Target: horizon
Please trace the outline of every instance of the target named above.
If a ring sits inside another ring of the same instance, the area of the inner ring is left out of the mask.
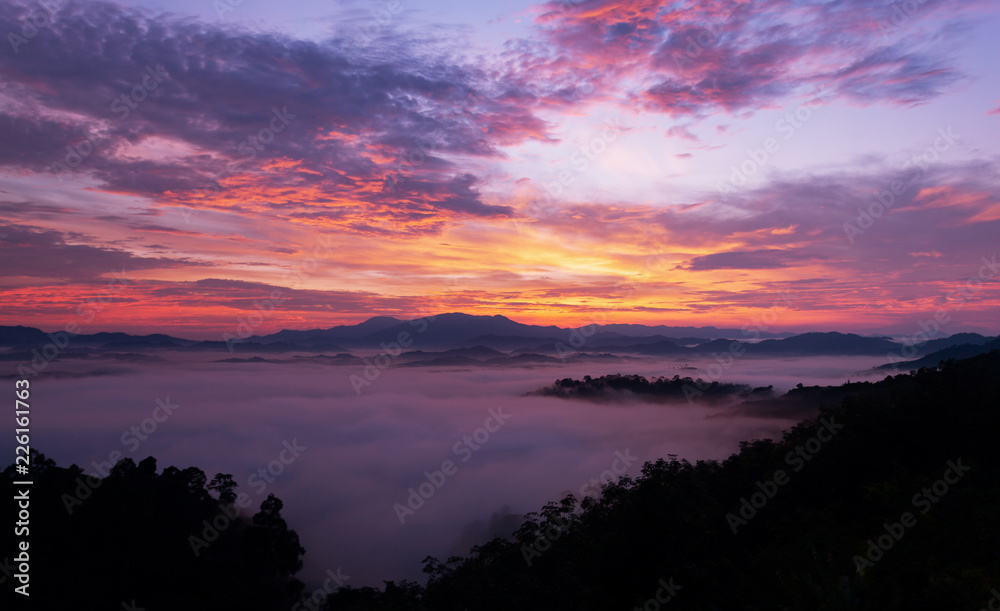
[[[608,321],[577,326],[541,325],[523,322],[507,315],[495,314],[470,314],[463,312],[443,312],[438,314],[422,316],[404,317],[381,315],[373,315],[353,323],[336,324],[326,327],[306,326],[299,328],[269,328],[265,330],[263,326],[249,337],[263,337],[283,331],[325,331],[338,327],[354,327],[374,319],[389,318],[402,322],[416,321],[425,318],[431,319],[454,314],[483,318],[503,317],[515,323],[540,327],[554,326],[561,330],[583,329],[595,324],[600,327],[619,325],[630,325],[651,328],[658,327],[727,330],[739,330],[739,327],[730,327],[726,325],[690,325],[662,323],[647,324],[641,323],[623,323]],[[831,328],[812,328],[798,329],[775,327],[768,327],[766,333],[770,335],[790,334],[799,335],[810,333],[836,333],[869,337],[884,337],[896,340],[914,337],[916,342],[923,342],[927,339],[944,338],[966,333],[973,333],[987,336],[1000,335],[1000,331],[983,328],[957,328],[947,332],[940,331],[921,336],[921,329],[901,329],[897,332],[877,332]],[[224,341],[231,329],[205,330],[199,335],[176,335],[167,330],[154,330],[135,332],[119,328],[113,329],[95,328],[86,332],[71,333],[71,335],[92,335],[102,333],[123,333],[134,336],[155,335],[166,335],[179,339],[195,341]],[[4,324],[0,326],[34,328],[50,335],[62,331],[69,331],[66,327],[52,328],[48,329],[25,324],[11,325]]]
[[[1000,329],[997,248],[1000,218],[1000,78],[997,5],[989,2],[923,3],[910,8],[864,0],[845,3],[715,2],[693,6],[607,0],[537,3],[519,0],[470,7],[443,0],[430,5],[309,2],[280,7],[222,2],[131,0],[118,4],[93,1],[43,7],[19,0],[0,6],[0,24],[9,32],[0,61],[6,80],[0,127],[11,135],[0,143],[0,252],[4,259],[0,323],[169,333],[202,337],[228,331],[277,294],[261,330],[358,323],[372,311],[404,318],[435,310],[507,315],[525,323],[578,328],[603,315],[622,323],[739,327],[777,306],[782,330],[836,328],[860,333],[907,332],[942,311],[949,329]],[[104,44],[80,44],[81,27]]]
[[[191,608],[445,610],[571,609],[888,608],[981,608],[1000,566],[991,502],[1000,496],[1000,91],[1000,3],[995,0],[333,0],[0,0],[0,359],[12,412],[1,438],[8,523],[0,556],[0,608],[22,608],[29,593],[40,608]]]

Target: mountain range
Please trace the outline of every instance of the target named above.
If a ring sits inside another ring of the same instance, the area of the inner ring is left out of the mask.
[[[998,340],[974,333],[963,333],[932,339],[904,352],[904,345],[889,338],[834,332],[783,333],[761,332],[758,341],[750,341],[744,331],[730,328],[653,326],[630,324],[613,324],[568,328],[522,324],[505,317],[451,313],[409,321],[381,315],[357,324],[310,330],[284,330],[270,334],[211,341],[185,339],[163,334],[133,335],[116,331],[71,336],[23,326],[0,326],[0,361],[31,360],[34,351],[55,343],[63,356],[83,358],[103,353],[162,351],[205,352],[220,351],[243,354],[311,353],[344,363],[359,358],[350,351],[377,351],[394,353],[407,366],[462,364],[551,362],[584,356],[611,358],[615,355],[692,357],[731,353],[737,356],[768,357],[795,356],[887,356],[898,367],[915,368],[934,365],[944,359],[969,357],[998,347]],[[919,358],[904,362],[893,354]]]

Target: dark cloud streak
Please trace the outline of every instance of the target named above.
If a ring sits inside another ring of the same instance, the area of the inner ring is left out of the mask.
[[[237,188],[263,189],[284,183],[310,187],[312,194],[293,203],[297,212],[322,216],[335,210],[331,203],[353,205],[352,215],[391,204],[388,219],[405,224],[407,211],[429,211],[445,220],[465,216],[507,216],[509,209],[484,205],[473,185],[481,180],[447,163],[449,156],[501,157],[498,147],[545,135],[546,124],[534,116],[519,92],[493,80],[485,71],[429,54],[419,41],[399,38],[394,54],[364,55],[339,39],[318,43],[200,23],[99,2],[65,4],[54,16],[53,22],[17,55],[0,54],[0,69],[9,85],[4,97],[16,95],[21,103],[0,112],[0,129],[11,135],[0,144],[0,165],[40,172],[65,159],[65,147],[100,132],[93,151],[70,173],[92,174],[109,190],[197,205],[203,188],[217,182],[219,175],[237,177]],[[156,139],[184,144],[184,152],[169,158],[158,154],[139,158],[124,154],[131,147],[150,145]],[[370,188],[400,170],[408,172],[406,200]],[[0,30],[9,30],[31,9],[22,3],[0,5]],[[433,135],[434,146],[411,164],[398,161]],[[283,133],[265,134],[277,111],[291,117]],[[134,90],[134,108],[123,118],[112,109]],[[152,89],[138,91],[150,70],[167,76]],[[289,207],[282,202],[259,202],[261,211],[284,215]]]

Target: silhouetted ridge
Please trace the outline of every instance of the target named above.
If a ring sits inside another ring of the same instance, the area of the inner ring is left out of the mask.
[[[658,460],[644,464],[642,475],[605,486],[599,499],[568,497],[544,506],[511,535],[473,548],[467,557],[423,561],[428,585],[388,583],[384,589],[347,587],[329,596],[323,610],[360,609],[460,611],[643,609],[666,585],[678,585],[665,609],[705,611],[727,609],[934,610],[983,608],[1000,573],[1000,532],[997,527],[1000,490],[1000,350],[974,358],[850,388],[841,404],[793,427],[778,442],[767,439],[742,442],[738,453],[723,461]],[[836,392],[802,388],[792,396],[798,400],[833,398]],[[911,527],[900,526],[907,512],[915,522]]]
[[[528,394],[559,397],[569,399],[583,399],[595,401],[612,401],[632,397],[649,401],[675,401],[712,402],[751,395],[752,389],[749,385],[712,382],[677,376],[672,378],[660,377],[650,380],[638,375],[613,374],[594,378],[586,376],[581,380],[566,378],[555,381],[552,385],[541,388]]]
[[[152,611],[176,609],[199,611],[226,609],[288,610],[297,602],[304,585],[293,577],[301,568],[304,551],[294,530],[290,530],[281,515],[282,502],[272,494],[260,501],[260,510],[252,516],[239,506],[249,506],[250,495],[239,494],[231,476],[219,474],[209,483],[201,469],[168,467],[158,474],[152,456],[137,464],[127,458],[110,467],[103,477],[93,478],[75,465],[63,469],[40,453],[32,453],[32,486],[18,486],[13,464],[5,469],[0,480],[0,492],[6,500],[4,514],[12,525],[11,498],[26,493],[30,499],[29,550],[31,580],[28,598],[14,592],[15,579],[8,575],[0,596],[0,608],[31,609],[117,610],[134,608]],[[14,558],[13,528],[3,528],[4,557]]]

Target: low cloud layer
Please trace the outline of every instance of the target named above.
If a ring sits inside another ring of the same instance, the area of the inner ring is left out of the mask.
[[[386,369],[359,397],[350,382],[351,367],[181,362],[174,360],[154,366],[77,364],[70,367],[106,374],[63,379],[46,370],[33,386],[35,402],[46,407],[36,415],[36,447],[62,464],[76,463],[89,471],[116,451],[137,461],[152,454],[161,468],[199,466],[209,475],[229,472],[256,504],[272,491],[286,502],[286,515],[307,548],[305,578],[310,581],[339,566],[354,585],[379,584],[382,579],[419,578],[420,560],[428,554],[444,557],[488,531],[490,520],[498,529],[518,520],[504,515],[530,512],[571,492],[577,496],[608,471],[637,476],[643,462],[673,454],[689,460],[723,458],[736,451],[740,440],[777,435],[793,421],[746,417],[708,417],[720,411],[695,405],[602,404],[520,395],[562,377],[615,373],[622,365],[585,365],[520,369]],[[854,370],[874,365],[877,359],[806,359],[794,365],[745,359],[728,369],[725,379],[745,383],[775,383],[786,389],[798,382],[840,383]],[[441,487],[401,524],[394,505],[407,505],[410,487],[416,489],[450,460],[456,468]],[[651,376],[670,374],[679,362],[628,364],[630,372]],[[273,481],[257,473],[274,461],[291,458],[284,442],[306,447],[287,465],[272,464]],[[178,407],[161,423],[144,422],[167,399]],[[619,459],[626,453],[637,458],[626,467]]]

